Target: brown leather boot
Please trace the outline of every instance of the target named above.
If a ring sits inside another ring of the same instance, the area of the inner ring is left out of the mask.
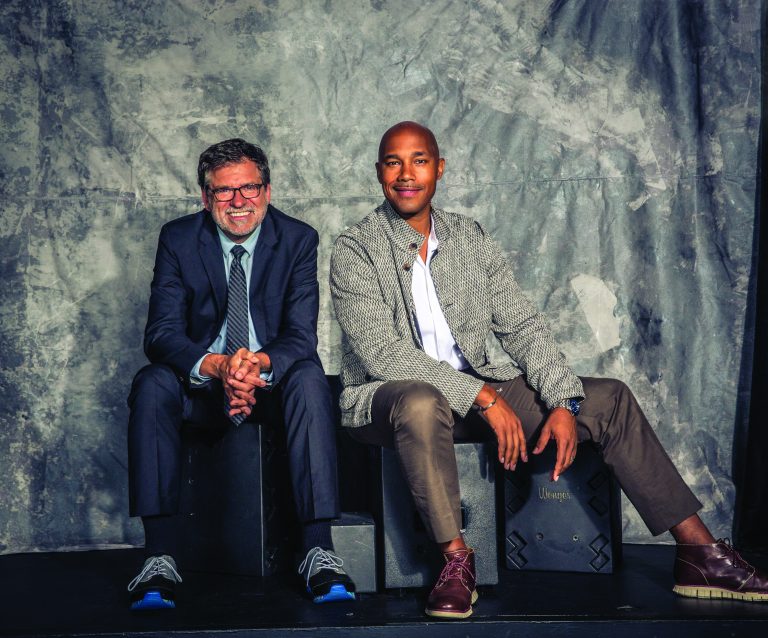
[[[768,602],[768,576],[746,562],[730,544],[729,539],[719,539],[715,544],[698,545],[678,544],[674,570],[675,585],[672,591],[683,596],[701,598],[721,598]]]
[[[444,553],[446,564],[429,596],[425,611],[427,615],[442,618],[466,618],[472,614],[472,606],[476,601],[478,597],[475,587],[476,579],[474,552],[471,548],[458,550]]]

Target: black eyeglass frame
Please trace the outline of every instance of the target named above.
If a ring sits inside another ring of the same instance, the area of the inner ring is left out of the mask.
[[[263,183],[252,183],[242,185],[239,187],[224,187],[216,189],[207,188],[217,202],[225,202],[233,200],[236,191],[239,191],[242,197],[246,199],[251,199],[256,198],[260,195],[261,191],[266,185]],[[248,196],[242,189],[255,189],[255,194]],[[222,194],[230,193],[232,194],[228,197],[221,198]]]

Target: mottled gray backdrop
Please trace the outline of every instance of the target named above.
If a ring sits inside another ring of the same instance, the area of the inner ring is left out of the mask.
[[[748,390],[738,384],[746,365],[741,348],[753,338],[748,329],[760,84],[760,0],[485,0],[467,1],[303,0],[4,0],[0,9],[0,290],[0,552],[142,543],[140,525],[127,518],[125,399],[133,373],[144,363],[141,344],[157,231],[169,219],[198,210],[195,161],[206,145],[238,135],[264,146],[273,164],[273,204],[320,230],[321,356],[330,372],[338,370],[339,329],[334,320],[327,285],[329,249],[337,234],[381,202],[373,167],[378,139],[385,128],[402,119],[417,119],[435,130],[448,164],[436,200],[441,206],[475,216],[499,238],[516,265],[519,281],[550,318],[564,351],[579,374],[613,375],[629,383],[684,476],[704,503],[703,516],[718,536],[730,534],[735,496],[732,467],[734,438]],[[624,507],[625,539],[651,541],[633,509]]]

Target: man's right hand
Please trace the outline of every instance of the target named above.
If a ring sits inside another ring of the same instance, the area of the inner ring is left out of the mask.
[[[476,405],[484,406],[490,404],[495,399],[495,403],[489,408],[479,413],[485,418],[497,437],[499,460],[506,470],[514,470],[519,459],[525,462],[528,460],[525,437],[521,422],[515,412],[491,386],[485,384],[475,400]]]
[[[257,355],[245,348],[241,348],[231,356],[213,353],[207,355],[201,364],[200,371],[202,375],[220,379],[230,406],[230,416],[240,413],[250,415],[252,407],[256,402],[254,394],[256,388],[268,385],[260,376],[261,372],[261,364]]]

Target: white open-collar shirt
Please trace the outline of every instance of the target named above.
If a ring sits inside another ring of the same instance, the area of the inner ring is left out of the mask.
[[[413,265],[411,290],[415,309],[417,326],[424,351],[437,361],[446,361],[455,369],[460,370],[467,368],[468,364],[455,341],[441,309],[429,267],[431,261],[439,246],[439,242],[434,231],[434,220],[430,219],[430,233],[427,239],[428,245],[426,262],[418,255]]]

